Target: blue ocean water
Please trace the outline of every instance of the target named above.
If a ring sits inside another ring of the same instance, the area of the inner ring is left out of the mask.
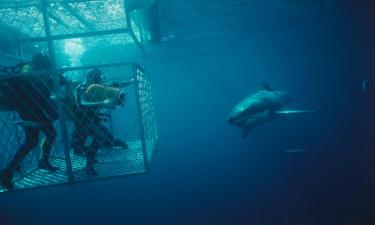
[[[161,44],[147,46],[148,56],[146,67],[152,76],[154,100],[160,135],[150,174],[69,186],[48,188],[0,196],[0,212],[1,224],[211,224],[288,225],[373,225],[375,221],[369,218],[371,187],[371,151],[373,151],[370,103],[372,99],[363,94],[361,87],[362,81],[373,74],[372,47],[373,7],[370,1],[339,0],[323,1],[289,1],[208,0],[174,1],[160,0],[161,22],[164,38]],[[261,80],[267,81],[274,89],[288,91],[293,99],[292,108],[315,109],[315,113],[284,120],[277,120],[254,129],[247,138],[241,138],[240,130],[226,123],[226,117],[232,107],[240,100],[256,91]],[[303,148],[303,152],[288,153],[284,151]]]

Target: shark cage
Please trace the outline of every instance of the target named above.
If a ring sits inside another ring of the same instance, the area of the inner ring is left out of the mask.
[[[0,30],[3,34],[0,38],[0,171],[0,193],[61,184],[72,184],[84,181],[90,181],[112,177],[147,173],[158,137],[152,98],[150,76],[140,63],[144,57],[144,44],[148,41],[157,41],[160,37],[157,14],[156,1],[143,0],[6,0],[0,2]],[[101,80],[89,84],[88,80],[94,70]],[[38,62],[47,63],[42,59],[48,59],[48,66],[39,66]]]

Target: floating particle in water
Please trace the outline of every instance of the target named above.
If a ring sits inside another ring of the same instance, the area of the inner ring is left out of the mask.
[[[303,149],[292,149],[284,151],[286,153],[294,153],[305,152],[305,150]]]

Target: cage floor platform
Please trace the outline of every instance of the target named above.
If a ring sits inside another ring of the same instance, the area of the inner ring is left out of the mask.
[[[140,141],[133,142],[127,142],[129,149],[113,148],[106,148],[99,151],[96,158],[98,162],[95,164],[95,168],[98,174],[99,175],[86,175],[85,171],[86,159],[84,156],[78,156],[70,153],[74,179],[75,182],[90,180],[94,180],[100,178],[135,174],[139,173],[143,173],[147,170],[144,165],[144,160]],[[46,170],[36,169],[29,173],[14,179],[15,189],[16,190],[26,189],[68,183],[68,177],[66,173],[66,164],[64,156],[55,156],[50,159],[52,164],[59,167],[59,170],[55,172],[50,172]],[[0,193],[7,191],[0,186]]]

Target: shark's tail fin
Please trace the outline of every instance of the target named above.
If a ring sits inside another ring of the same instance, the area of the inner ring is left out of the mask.
[[[316,111],[314,110],[277,110],[279,111],[275,111],[274,113],[280,115],[284,115],[299,114],[309,113],[313,113]]]

